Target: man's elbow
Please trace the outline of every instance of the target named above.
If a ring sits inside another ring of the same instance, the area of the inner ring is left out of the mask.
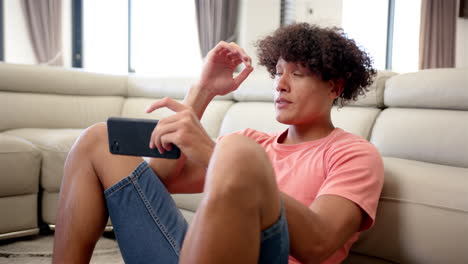
[[[324,241],[325,242],[314,244],[316,245],[310,245],[306,248],[300,253],[295,256],[293,256],[301,262],[301,263],[308,264],[322,263],[325,260],[333,253],[333,249]]]

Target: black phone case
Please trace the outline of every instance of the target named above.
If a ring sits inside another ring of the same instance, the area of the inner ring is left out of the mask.
[[[174,159],[178,159],[180,156],[180,150],[177,146],[173,145],[171,151],[165,151],[162,155],[156,148],[152,149],[149,148],[150,137],[159,120],[142,119],[115,117],[110,117],[107,121],[109,144],[109,149],[112,154],[136,156],[161,158]]]

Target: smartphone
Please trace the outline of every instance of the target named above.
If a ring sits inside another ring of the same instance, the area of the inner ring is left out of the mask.
[[[109,149],[112,154],[159,158],[178,159],[181,153],[179,148],[172,144],[172,149],[163,153],[160,153],[157,148],[151,149],[149,145],[151,135],[158,122],[158,120],[115,117],[109,117],[107,122],[109,145]]]

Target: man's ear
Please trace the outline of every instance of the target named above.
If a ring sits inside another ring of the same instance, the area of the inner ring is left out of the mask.
[[[331,87],[330,92],[329,94],[330,98],[335,99],[339,97],[343,91],[344,89],[344,80],[340,78],[341,79],[335,80],[331,80],[330,79],[329,84]]]

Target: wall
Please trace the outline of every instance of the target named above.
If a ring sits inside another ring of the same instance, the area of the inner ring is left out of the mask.
[[[342,16],[343,0],[329,0],[325,1],[321,0],[296,0],[296,22],[306,22],[330,27],[333,26],[341,27],[342,23]]]
[[[257,66],[258,60],[257,61],[256,50],[254,43],[260,38],[269,34],[279,27],[280,23],[280,0],[240,0],[240,5],[238,27],[238,44],[252,57],[252,64],[255,69],[255,73],[261,74],[263,72],[267,71],[262,67]]]
[[[25,64],[36,64],[37,62],[30,41],[22,9],[19,0],[4,0],[4,41],[5,62]],[[62,17],[62,41],[64,64],[66,66],[71,66],[71,0],[63,0]]]

